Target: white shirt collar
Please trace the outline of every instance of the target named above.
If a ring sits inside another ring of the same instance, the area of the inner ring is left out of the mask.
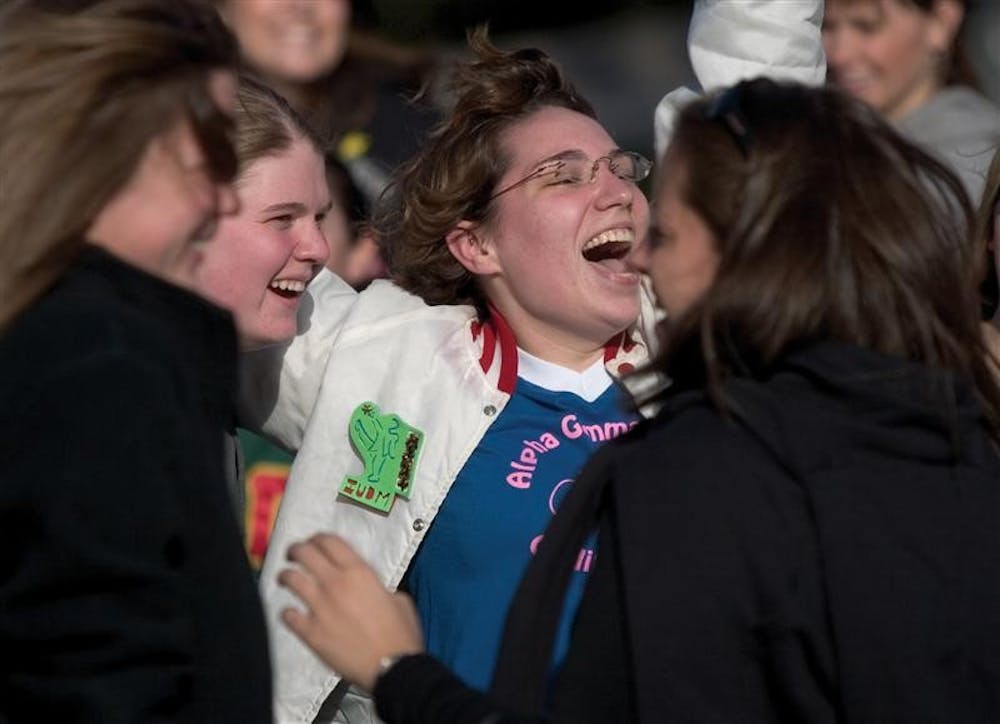
[[[591,403],[607,390],[613,381],[605,367],[603,358],[596,361],[590,367],[580,372],[540,359],[518,348],[518,376],[527,381],[549,391],[565,391],[573,393]]]

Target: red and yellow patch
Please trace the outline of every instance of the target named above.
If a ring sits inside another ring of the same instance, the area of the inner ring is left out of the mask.
[[[289,474],[290,466],[284,463],[263,462],[252,465],[246,472],[245,481],[247,496],[247,506],[245,512],[245,544],[250,561],[254,568],[259,569],[266,551]]]

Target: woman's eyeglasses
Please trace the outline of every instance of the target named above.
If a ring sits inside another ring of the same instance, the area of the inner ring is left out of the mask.
[[[582,154],[571,153],[543,164],[523,178],[494,193],[490,198],[490,201],[505,193],[532,180],[545,177],[547,184],[557,185],[583,186],[594,182],[601,162],[606,162],[610,172],[622,180],[635,183],[645,179],[649,174],[653,164],[639,153],[619,150],[592,161]]]

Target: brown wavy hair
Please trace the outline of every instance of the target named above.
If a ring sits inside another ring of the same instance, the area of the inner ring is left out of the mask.
[[[3,212],[0,216],[0,330],[40,296],[73,261],[94,218],[131,177],[150,140],[187,116],[204,151],[210,169],[219,179],[230,179],[237,168],[230,138],[232,123],[214,104],[208,86],[209,73],[218,68],[236,68],[237,54],[235,42],[212,8],[191,0],[13,0],[0,10],[0,184],[3,196]]]
[[[954,372],[976,385],[995,432],[1000,431],[1000,391],[987,366],[987,354],[979,325],[977,277],[982,246],[970,244],[973,212],[960,181],[946,166],[903,138],[871,108],[833,88],[812,88],[760,79],[740,83],[722,94],[689,104],[681,113],[663,167],[684,173],[683,198],[705,221],[717,240],[720,259],[716,278],[704,297],[682,316],[664,323],[664,348],[658,363],[674,376],[684,376],[682,366],[693,346],[697,362],[691,369],[703,377],[716,404],[726,409],[723,381],[732,376],[759,376],[795,346],[823,340],[836,340]]]
[[[505,130],[544,107],[562,107],[596,118],[593,107],[576,91],[550,57],[538,48],[503,52],[490,43],[485,28],[478,28],[468,36],[474,59],[457,67],[450,87],[457,99],[450,112],[432,131],[419,152],[398,169],[376,208],[374,221],[393,281],[431,304],[473,303],[482,310],[485,302],[473,276],[451,255],[444,237],[459,221],[488,222],[491,212],[490,196],[510,163],[509,155],[502,147],[501,138]]]

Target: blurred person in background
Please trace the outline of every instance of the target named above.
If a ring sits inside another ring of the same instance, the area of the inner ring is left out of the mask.
[[[327,215],[323,228],[330,247],[330,255],[326,266],[356,289],[362,290],[375,279],[387,277],[388,271],[376,238],[375,231],[368,219],[370,205],[351,177],[348,168],[329,152],[326,157],[326,167],[327,179],[334,201],[331,213]]]
[[[958,172],[974,204],[980,197],[989,160],[1000,141],[1000,109],[976,91],[976,80],[959,40],[968,4],[967,0],[827,0],[823,28],[823,43],[826,54],[829,81],[873,107],[898,127],[903,134],[942,158]]]
[[[960,181],[945,165],[906,140],[868,107],[835,91],[757,79],[694,102],[681,110],[654,195],[652,232],[628,259],[631,267],[648,274],[668,316],[660,325],[662,349],[652,368],[672,378],[656,417],[602,448],[578,477],[547,530],[511,604],[489,699],[469,687],[423,650],[420,623],[407,596],[391,593],[344,539],[322,534],[288,549],[292,563],[279,577],[306,606],[286,608],[282,619],[332,667],[373,694],[378,713],[387,724],[567,722],[800,722],[804,724],[944,721],[983,724],[1000,720],[1000,383],[991,373],[977,319],[978,297],[968,281],[968,243],[973,214]],[[551,683],[552,649],[565,587],[582,543],[596,527],[599,550],[584,592],[562,673]]]
[[[415,94],[434,73],[433,55],[425,50],[396,45],[365,27],[375,12],[371,3],[364,0],[214,0],[223,17],[238,38],[246,68],[288,100],[322,138],[325,151],[333,151],[337,159],[347,165],[355,182],[371,204],[382,191],[393,169],[414,151],[436,115],[430,108],[403,101],[403,96]]]
[[[17,0],[0,9],[0,183],[5,204],[0,221],[0,526],[0,722],[269,722],[271,682],[264,622],[226,490],[221,433],[233,413],[238,348],[230,315],[192,293],[218,216],[235,212],[238,203],[231,185],[237,166],[230,138],[235,101],[236,43],[211,9],[186,0],[112,0],[56,2]]]

